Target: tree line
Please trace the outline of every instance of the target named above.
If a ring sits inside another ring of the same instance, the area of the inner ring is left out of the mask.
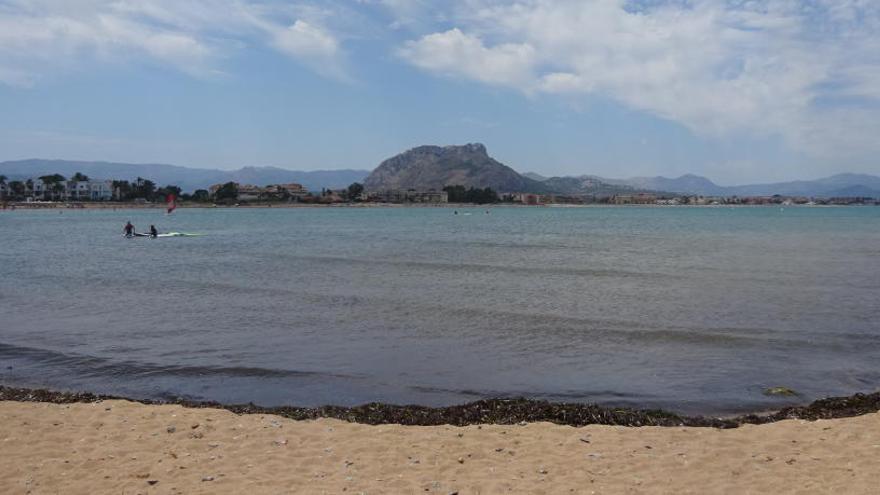
[[[159,186],[153,181],[139,177],[135,181],[121,180],[112,180],[113,199],[120,201],[128,201],[141,200],[160,203],[172,194],[184,201],[229,203],[237,201],[239,197],[239,185],[233,181],[220,185],[213,195],[207,189],[199,189],[190,194],[182,192],[180,187],[173,185]],[[447,194],[449,203],[489,204],[512,201],[512,197],[500,198],[497,192],[488,187],[484,188],[467,187],[460,185],[450,185],[442,188]],[[337,191],[325,189],[318,193],[295,198],[298,201],[311,202],[342,201],[357,202],[361,201],[364,187],[361,183],[355,182],[346,188]],[[8,178],[0,174],[0,184],[7,185],[9,199],[21,199],[34,188],[34,180],[7,182]],[[45,185],[45,190],[57,198],[65,189],[66,178],[60,174],[50,174],[37,178]],[[286,190],[281,189],[276,192],[265,192],[260,195],[259,201],[290,201],[295,197]],[[71,177],[70,181],[79,182],[90,181],[89,177],[78,172]]]
[[[492,189],[488,187],[480,189],[472,187],[468,189],[461,185],[445,186],[443,189],[448,195],[448,202],[455,203],[490,204],[501,202],[501,200],[496,192]]]
[[[159,188],[153,181],[139,177],[135,181],[119,180],[111,181],[114,199],[121,201],[127,201],[141,199],[148,201],[164,201],[170,193],[180,197],[189,195],[182,195],[180,186],[168,185]],[[9,181],[7,176],[0,174],[0,185],[7,185],[8,195],[11,199],[22,199],[30,192],[34,191],[35,182],[33,179]],[[63,175],[55,173],[41,176],[36,179],[44,186],[44,191],[57,198],[65,191],[67,179]],[[78,172],[68,179],[72,182],[87,182],[91,179],[85,174]]]
[[[184,200],[181,188],[175,185],[167,185],[163,187],[157,187],[153,181],[138,177],[135,181],[131,182],[124,180],[113,180],[112,185],[116,199],[120,201],[128,201],[140,199],[153,202],[158,201],[163,201],[171,194]]]

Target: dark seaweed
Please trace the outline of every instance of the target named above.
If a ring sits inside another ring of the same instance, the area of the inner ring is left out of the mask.
[[[805,406],[786,407],[775,413],[758,415],[752,414],[729,418],[687,417],[660,410],[639,410],[624,408],[609,408],[588,404],[560,403],[526,399],[490,399],[446,407],[433,407],[371,403],[353,407],[325,406],[314,408],[290,407],[263,407],[252,404],[225,405],[215,402],[198,402],[181,399],[165,401],[141,400],[82,392],[65,392],[0,386],[0,400],[62,404],[99,402],[105,400],[122,399],[145,404],[177,404],[185,407],[225,409],[238,414],[273,414],[296,420],[327,418],[374,425],[385,424],[417,425],[422,426],[440,425],[515,424],[523,422],[546,422],[574,426],[596,425],[641,426],[679,426],[733,428],[746,424],[765,424],[787,419],[817,420],[851,417],[880,411],[880,392],[822,399]]]

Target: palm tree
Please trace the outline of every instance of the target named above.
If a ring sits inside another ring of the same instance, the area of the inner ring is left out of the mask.
[[[112,185],[115,197],[117,201],[121,201],[129,199],[131,194],[131,185],[129,181],[121,180],[113,180]]]
[[[53,198],[57,200],[58,198],[64,190],[64,185],[60,182],[56,182],[52,185],[53,197]]]
[[[13,181],[9,183],[9,187],[12,194],[11,195],[12,197],[17,198],[24,196],[25,192],[25,183],[18,181]]]
[[[50,175],[45,175],[38,178],[45,184],[49,184],[57,182],[61,182],[65,180],[64,176],[57,174]]]
[[[44,200],[45,198],[46,192],[52,192],[52,199],[57,199],[58,194],[63,191],[64,186],[62,184],[65,180],[64,176],[57,174],[50,175],[46,175],[39,177],[40,181],[44,184]]]

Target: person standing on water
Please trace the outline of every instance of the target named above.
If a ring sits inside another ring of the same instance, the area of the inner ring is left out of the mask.
[[[129,237],[133,236],[134,234],[134,227],[129,220],[127,222],[124,228],[124,234]]]
[[[151,224],[150,229],[150,234],[152,238],[157,238],[158,234],[158,232],[155,226]]]

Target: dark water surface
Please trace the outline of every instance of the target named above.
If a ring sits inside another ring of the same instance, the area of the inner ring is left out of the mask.
[[[679,208],[600,207],[458,209],[414,208],[181,209],[168,218],[159,211],[0,211],[0,384],[86,390],[146,398],[183,397],[267,405],[350,405],[373,401],[443,405],[489,397],[520,396],[565,401],[666,408],[681,412],[719,414],[765,409],[821,397],[880,389],[880,208]],[[129,218],[142,231],[154,222],[161,231],[199,232],[201,237],[123,239],[119,232]],[[784,385],[802,393],[794,400],[764,397],[763,388]]]

